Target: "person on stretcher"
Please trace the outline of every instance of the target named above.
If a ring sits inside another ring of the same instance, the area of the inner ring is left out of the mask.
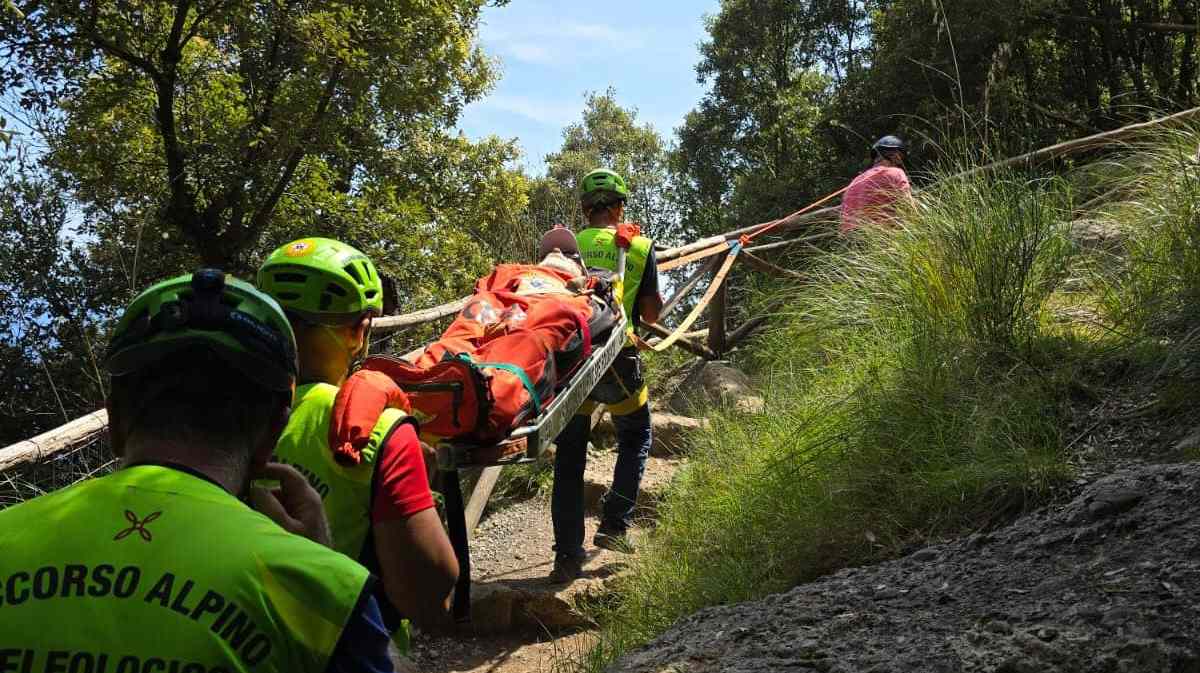
[[[447,437],[491,444],[506,437],[512,429],[535,417],[590,354],[592,342],[602,343],[618,320],[611,303],[611,288],[605,279],[588,277],[580,261],[574,233],[559,226],[543,235],[537,264],[499,264],[490,275],[478,280],[472,297],[437,341],[427,346],[411,361],[387,355],[368,357],[361,370],[351,377],[336,399],[331,442],[366,443],[376,418],[385,406],[406,408],[420,422],[422,439],[430,444]]]

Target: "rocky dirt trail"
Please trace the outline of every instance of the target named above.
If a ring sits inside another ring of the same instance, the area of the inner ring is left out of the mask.
[[[553,536],[548,498],[534,497],[485,514],[472,541],[473,587],[472,626],[462,633],[451,636],[420,635],[414,639],[413,657],[401,670],[442,672],[463,671],[518,673],[552,671],[556,664],[582,654],[592,643],[589,622],[579,606],[604,595],[608,581],[626,565],[627,556],[591,547],[590,541],[598,524],[599,502],[610,481],[616,458],[615,448],[606,447],[591,451],[585,476],[585,499],[587,510],[585,546],[589,554],[582,578],[569,585],[552,585],[547,578],[553,564]],[[653,525],[656,504],[683,459],[666,454],[661,448],[648,460],[635,517],[639,532]],[[602,429],[597,439],[606,438]]]
[[[658,640],[618,662],[614,669],[626,673],[699,673],[703,671],[939,672],[984,671],[999,673],[1070,672],[1156,673],[1200,671],[1200,463],[1132,467],[1094,481],[1070,502],[1042,509],[1001,530],[926,548],[897,561],[845,571],[760,601],[709,609],[682,620]]]
[[[399,662],[400,671],[526,673],[570,670],[570,661],[579,659],[594,644],[593,627],[582,607],[607,595],[610,581],[627,566],[629,556],[591,547],[591,539],[598,525],[599,502],[611,482],[616,456],[611,418],[603,418],[594,430],[585,478],[586,531],[585,544],[588,554],[583,577],[568,585],[552,585],[547,578],[553,566],[553,535],[548,497],[535,497],[486,513],[472,540],[472,624],[465,631],[452,635],[417,634],[411,659]],[[634,540],[654,525],[657,505],[677,470],[685,463],[686,437],[706,425],[704,421],[672,411],[698,415],[710,404],[726,404],[751,412],[760,412],[764,405],[743,374],[721,363],[691,363],[658,386],[652,406],[654,445],[644,473],[635,519]]]

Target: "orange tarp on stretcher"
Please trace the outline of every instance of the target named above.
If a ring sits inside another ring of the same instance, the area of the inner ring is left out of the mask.
[[[397,382],[410,398],[413,414],[421,423],[422,434],[427,438],[467,438],[480,442],[497,442],[548,405],[559,388],[590,354],[592,341],[605,335],[615,321],[606,301],[570,290],[571,275],[557,269],[538,265],[503,264],[477,283],[474,295],[441,337],[411,362],[384,356],[368,358],[363,368],[383,372]]]

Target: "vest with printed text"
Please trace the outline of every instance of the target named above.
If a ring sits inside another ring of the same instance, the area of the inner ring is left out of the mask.
[[[363,566],[305,538],[288,533],[214,483],[186,471],[159,465],[136,465],[0,511],[0,669],[8,671],[177,671],[181,673],[324,671],[370,576]]]
[[[348,466],[336,462],[328,441],[332,411],[338,388],[326,383],[300,385],[296,390],[295,404],[287,425],[276,446],[275,459],[298,468],[322,498],[332,533],[334,549],[370,566],[373,560],[364,557],[369,532],[372,484],[380,451],[390,434],[403,422],[412,420],[399,410],[386,409],[373,428],[368,444],[362,451],[360,464]]]
[[[616,231],[610,228],[590,227],[578,232],[577,237],[580,253],[585,266],[615,271],[617,250],[614,240]],[[636,236],[626,254],[626,271],[623,286],[622,302],[627,316],[632,316],[634,307],[643,275],[652,247],[652,242],[648,237]]]

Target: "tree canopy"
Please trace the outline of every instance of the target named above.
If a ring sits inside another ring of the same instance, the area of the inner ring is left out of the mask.
[[[545,156],[546,176],[532,183],[528,220],[538,232],[560,223],[576,227],[583,225],[583,215],[580,208],[578,186],[584,175],[597,167],[609,168],[619,173],[628,183],[631,193],[626,209],[627,219],[641,223],[648,235],[665,240],[678,239],[682,232],[678,228],[668,177],[667,145],[652,125],[637,123],[637,110],[619,105],[616,91],[611,88],[602,94],[587,93],[581,120],[563,129],[563,143],[560,150]]]
[[[93,391],[74,408],[98,405],[97,388],[73,384],[96,369],[79,337],[63,338],[55,326],[95,329],[148,282],[208,264],[248,276],[271,248],[299,236],[324,235],[352,242],[376,259],[398,307],[424,306],[463,292],[487,266],[524,206],[526,179],[506,166],[519,154],[515,143],[494,138],[472,141],[453,130],[463,107],[484,94],[496,78],[493,64],[475,40],[483,0],[305,2],[293,0],[134,0],[126,2],[6,2],[0,6],[0,68],[6,158],[0,228],[18,250],[45,251],[39,267],[61,290],[31,276],[0,280],[10,301],[3,308],[23,313],[6,339],[5,371],[28,371],[46,363],[69,362],[75,372],[58,376],[61,388]]]
[[[72,176],[80,202],[115,219],[142,219],[148,212],[189,239],[202,263],[231,269],[271,224],[285,197],[317,187],[331,194],[361,193],[399,168],[393,153],[440,140],[434,132],[453,123],[463,104],[478,97],[491,81],[490,65],[473,41],[481,1],[464,0],[418,3],[388,1],[318,2],[188,1],[22,3],[23,18],[10,12],[0,24],[0,38],[9,49],[9,59],[0,72],[0,86],[19,89],[24,107],[48,112],[54,105],[63,113],[50,122],[50,164]]]
[[[708,18],[709,39],[701,47],[697,76],[709,89],[682,126],[670,163],[684,224],[692,230],[711,232],[782,216],[839,187],[865,166],[871,141],[886,133],[899,133],[914,141],[913,165],[917,169],[964,150],[981,158],[1005,156],[1197,104],[1197,42],[1200,0],[1027,0],[999,3],[989,0],[722,0],[718,13]]]

